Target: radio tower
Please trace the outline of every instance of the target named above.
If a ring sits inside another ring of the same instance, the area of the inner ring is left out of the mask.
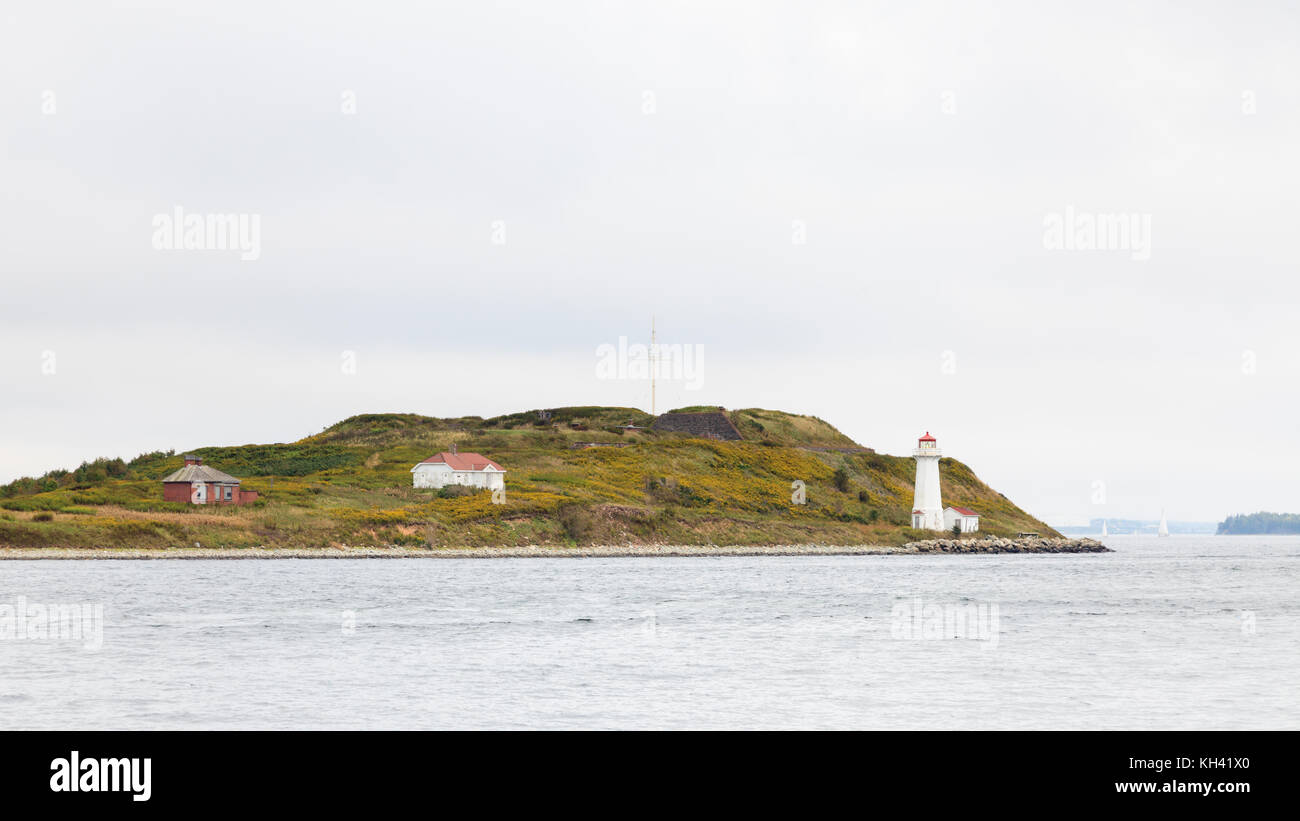
[[[651,415],[655,417],[655,407],[656,397],[655,393],[656,387],[655,383],[657,367],[657,353],[655,323],[655,318],[652,314],[652,336],[649,354],[651,371]]]

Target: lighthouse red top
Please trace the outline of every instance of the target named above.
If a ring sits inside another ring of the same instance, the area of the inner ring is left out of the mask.
[[[939,458],[941,454],[938,448],[936,439],[928,431],[921,437],[919,437],[917,445],[913,452],[913,456],[918,457]]]

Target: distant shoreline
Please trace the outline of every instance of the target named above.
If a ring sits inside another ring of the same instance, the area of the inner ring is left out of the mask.
[[[198,560],[343,559],[408,559],[577,558],[755,556],[929,555],[937,553],[1084,553],[1111,552],[1092,539],[969,539],[965,540],[933,540],[897,546],[875,545],[641,545],[571,547],[554,546],[431,548],[401,547],[241,548],[28,548],[0,547],[0,560]]]

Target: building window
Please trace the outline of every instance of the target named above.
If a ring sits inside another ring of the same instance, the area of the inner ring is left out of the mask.
[[[228,501],[232,499],[232,488],[228,485],[225,489],[225,493],[224,498]]]

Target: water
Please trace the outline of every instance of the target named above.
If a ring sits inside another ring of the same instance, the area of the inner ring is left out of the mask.
[[[87,650],[84,639],[0,639],[0,729],[267,728],[1299,728],[1300,537],[1122,537],[1109,539],[1116,553],[1103,555],[499,560],[0,562],[0,602],[104,604],[103,647]],[[983,619],[949,638],[906,638],[907,610],[919,598],[923,628],[935,613],[982,606]]]

